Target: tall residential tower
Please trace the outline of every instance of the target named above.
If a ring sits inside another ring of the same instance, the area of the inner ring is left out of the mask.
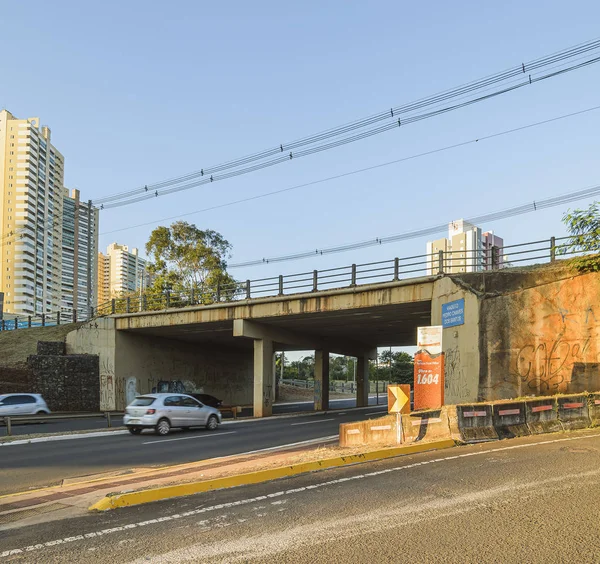
[[[51,133],[49,128],[40,126],[39,118],[18,119],[5,109],[0,114],[0,247],[1,253],[0,292],[4,292],[4,312],[20,315],[35,315],[59,310],[61,298],[62,225],[64,157],[51,143]]]
[[[145,260],[139,257],[138,248],[130,249],[126,246],[113,243],[108,246],[106,254],[98,253],[98,306],[112,299],[128,295],[146,288],[148,284],[148,278],[146,270],[147,264]]]

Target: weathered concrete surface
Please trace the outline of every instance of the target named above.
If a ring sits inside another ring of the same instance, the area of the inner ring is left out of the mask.
[[[479,298],[476,294],[460,284],[460,280],[455,280],[449,277],[445,277],[435,282],[432,300],[432,325],[442,325],[442,305],[446,303],[461,299],[465,299],[465,324],[459,326],[443,329],[442,346],[444,354],[444,399],[446,404],[454,404],[476,400],[478,396],[480,365],[479,336]]]
[[[227,404],[244,405],[252,403],[252,354],[242,350],[224,350],[217,347],[203,347],[194,344],[115,330],[113,318],[103,318],[87,324],[67,336],[67,351],[99,355],[100,361],[99,383],[100,395],[100,409],[105,410],[121,410],[138,394],[149,393],[162,382],[169,383],[169,390],[205,393],[217,396]]]
[[[600,274],[577,275],[563,267],[536,270],[528,273],[506,272],[483,277],[483,289],[486,293],[480,298],[480,339],[481,366],[479,388],[479,400],[487,400],[600,390]]]

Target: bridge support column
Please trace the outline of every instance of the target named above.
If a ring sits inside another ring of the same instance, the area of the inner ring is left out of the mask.
[[[254,390],[253,397],[254,417],[264,417],[272,415],[272,408],[274,400],[274,381],[273,342],[268,339],[254,339]]]
[[[329,410],[329,350],[315,350],[314,388],[314,410],[316,411]]]
[[[369,393],[370,389],[369,378],[369,355],[361,355],[357,357],[356,381],[357,385],[357,394],[356,403],[357,407],[366,407],[369,403]]]

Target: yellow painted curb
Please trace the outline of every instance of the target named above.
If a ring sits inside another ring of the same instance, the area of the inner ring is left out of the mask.
[[[344,456],[289,466],[203,481],[179,485],[166,486],[140,491],[108,495],[90,507],[90,510],[104,511],[123,507],[136,505],[220,489],[260,483],[320,470],[353,464],[379,460],[433,450],[449,448],[455,446],[455,441],[450,439],[390,448],[354,455]]]

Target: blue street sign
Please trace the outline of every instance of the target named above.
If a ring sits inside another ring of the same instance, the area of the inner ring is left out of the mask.
[[[442,324],[443,328],[458,326],[464,324],[464,299],[462,299],[451,302],[442,305]]]

